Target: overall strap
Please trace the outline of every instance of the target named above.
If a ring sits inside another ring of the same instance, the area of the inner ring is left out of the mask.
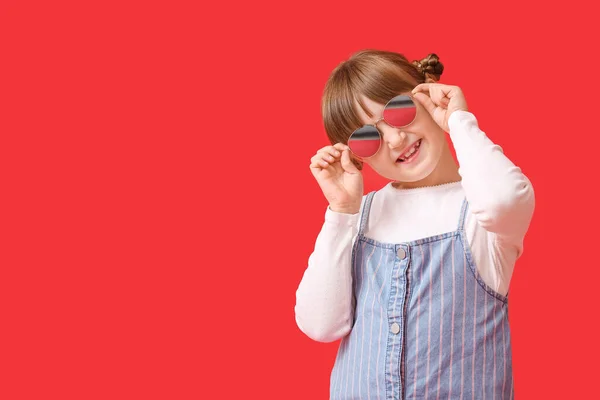
[[[374,191],[373,191],[368,194],[367,195],[364,204],[361,216],[361,221],[359,231],[359,235],[362,235],[367,227],[370,209],[371,208],[372,200],[376,192]]]
[[[468,208],[468,202],[466,198],[466,196],[464,200],[463,200],[459,219],[458,226],[458,231],[463,231],[464,229],[464,225],[467,212]]]

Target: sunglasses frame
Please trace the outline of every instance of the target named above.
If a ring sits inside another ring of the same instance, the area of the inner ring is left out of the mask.
[[[360,159],[364,159],[372,157],[376,155],[379,151],[381,147],[383,140],[383,136],[381,132],[377,127],[377,124],[383,121],[389,126],[397,129],[406,127],[410,125],[415,121],[417,117],[419,112],[419,108],[417,107],[417,103],[412,96],[408,95],[397,95],[388,101],[384,107],[382,117],[373,124],[366,124],[359,128],[353,131],[353,133],[349,136],[348,141],[348,146],[353,154]],[[406,97],[410,99],[414,105],[415,111],[415,115],[411,122],[407,124],[399,126],[395,126],[387,122],[383,116],[385,114],[385,110],[392,101],[399,97]],[[366,127],[373,127],[377,132],[379,136],[379,142],[380,144],[377,150],[372,155],[365,157],[360,156],[353,152],[349,144],[352,137],[358,130],[365,128]]]

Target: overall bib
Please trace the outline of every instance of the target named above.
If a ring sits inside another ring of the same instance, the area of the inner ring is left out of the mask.
[[[331,375],[330,398],[343,400],[356,399],[388,400],[397,399],[486,399],[500,400],[513,398],[512,363],[507,298],[495,292],[483,282],[474,264],[464,230],[464,221],[468,206],[466,199],[463,203],[456,231],[399,244],[383,243],[364,236],[374,192],[367,195],[362,211],[359,231],[352,250],[352,266],[354,315],[352,331],[341,341]]]

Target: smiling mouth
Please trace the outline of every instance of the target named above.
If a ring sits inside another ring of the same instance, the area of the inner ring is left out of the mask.
[[[397,162],[403,163],[404,162],[411,161],[417,153],[423,139],[419,139],[399,157],[398,156]]]

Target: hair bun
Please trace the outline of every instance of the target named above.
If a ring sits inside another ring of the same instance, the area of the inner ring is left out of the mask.
[[[421,60],[417,60],[413,61],[413,64],[423,76],[425,79],[434,77],[437,82],[443,72],[444,68],[443,64],[439,61],[439,57],[434,53],[430,53],[428,56]]]

